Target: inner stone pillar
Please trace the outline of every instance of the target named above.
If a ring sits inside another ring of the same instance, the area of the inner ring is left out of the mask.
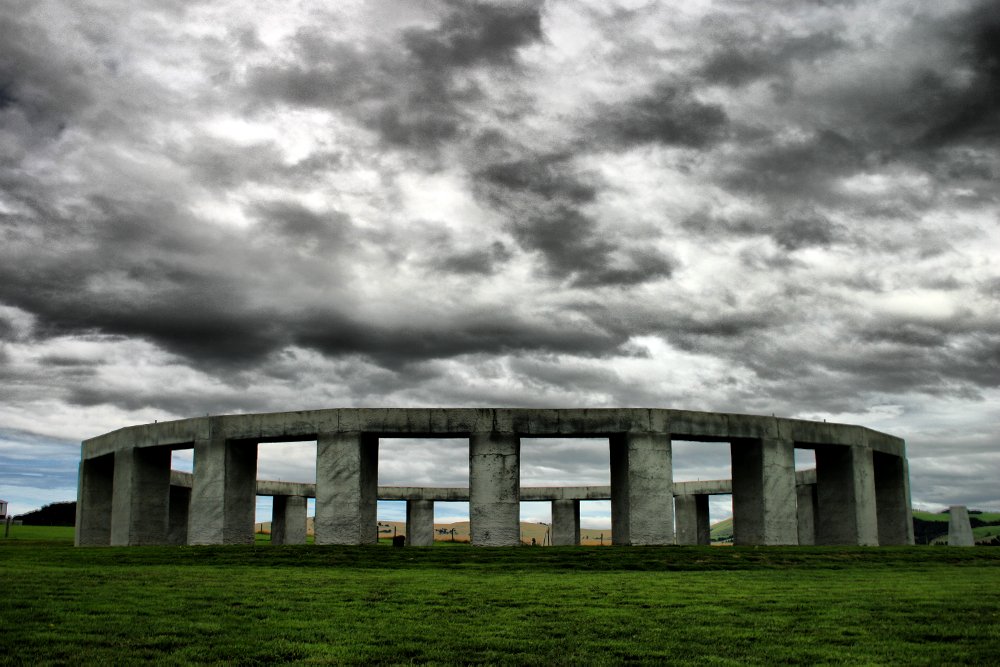
[[[673,543],[673,515],[672,448],[669,434],[655,433],[627,433],[611,436],[610,441],[611,502],[612,516],[612,542],[616,545],[665,545]]]
[[[816,543],[822,545],[845,545],[878,546],[878,531],[872,450],[861,446],[823,446],[816,448],[818,521],[816,528]]]
[[[167,447],[147,447],[117,450],[114,455],[114,479],[112,517],[110,543],[116,546],[159,545],[168,544],[169,497],[171,450]]]
[[[411,546],[433,546],[434,538],[434,500],[406,500],[406,545]]]
[[[551,535],[551,545],[556,546],[575,546],[580,544],[580,501],[575,499],[561,499],[551,501],[552,524]]]
[[[910,499],[907,463],[905,458],[873,451],[873,468],[874,472],[879,545],[914,545],[912,511]]]
[[[193,484],[189,511],[188,544],[195,545],[236,544],[253,544],[256,501],[257,442],[252,441],[227,440],[223,436],[196,440],[194,452]]]
[[[172,545],[187,545],[187,540],[191,491],[191,487],[186,487],[171,485],[169,492],[169,508],[168,543]]]
[[[290,496],[278,495],[273,497],[272,517],[270,539],[271,543],[275,545],[292,544],[306,544],[307,525],[307,498],[303,496]]]
[[[471,434],[469,455],[470,459],[469,470],[471,541],[474,546],[515,546],[520,544],[520,524],[519,471],[520,439],[516,434],[487,432]]]
[[[114,455],[109,454],[101,457],[81,460],[79,468],[78,494],[74,542],[76,546],[106,546],[110,544],[112,519],[114,472]]]
[[[798,543],[794,459],[794,445],[792,441],[769,438],[734,440],[731,444],[732,472],[734,545],[793,545]]]
[[[378,467],[378,436],[356,432],[319,434],[317,441],[315,544],[363,545],[377,543],[377,489]]]
[[[816,499],[816,484],[801,484],[796,487],[797,499],[798,534],[798,545],[816,545],[817,506]]]
[[[704,494],[676,495],[674,501],[676,528],[676,544],[681,545],[707,545],[711,544],[709,509],[709,496]]]

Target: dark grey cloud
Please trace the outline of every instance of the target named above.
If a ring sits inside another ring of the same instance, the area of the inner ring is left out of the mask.
[[[507,260],[511,259],[511,253],[501,241],[495,241],[488,246],[484,248],[444,255],[432,261],[432,265],[435,269],[458,274],[476,274],[491,275],[497,272]]]
[[[51,136],[60,133],[81,109],[90,105],[92,98],[84,73],[84,66],[65,57],[46,31],[40,27],[6,14],[0,16],[0,130],[5,127],[11,129],[21,126],[21,138],[28,139],[34,136]]]
[[[972,76],[941,78],[929,74],[923,80],[931,97],[929,125],[919,141],[922,147],[936,147],[949,144],[985,141],[994,142],[1000,137],[1000,6],[987,0],[972,4],[967,12],[944,25],[944,34],[956,51],[959,63],[971,69]]]
[[[806,138],[783,142],[776,141],[776,137],[770,136],[763,140],[743,146],[741,159],[732,166],[724,181],[728,187],[738,191],[765,194],[778,204],[783,200],[806,201],[827,201],[836,196],[831,190],[833,179],[861,171],[865,166],[865,150],[843,135],[831,130],[819,130]]]
[[[783,2],[716,3],[709,18],[648,5],[636,10],[601,6],[437,2],[326,7],[307,16],[279,6],[264,15],[224,7],[106,10],[75,4],[0,18],[0,416],[26,443],[31,432],[101,431],[132,422],[194,414],[339,405],[647,405],[832,417],[912,431],[919,450],[960,420],[969,437],[947,446],[990,451],[1000,370],[997,311],[1000,281],[988,251],[996,244],[997,9],[988,1],[949,6],[916,3],[905,15],[885,3],[804,3],[791,13]],[[568,452],[539,458],[538,471],[565,461]]]
[[[790,68],[797,63],[813,63],[846,47],[844,39],[833,31],[824,31],[803,36],[781,32],[776,36],[762,40],[759,35],[752,35],[729,32],[733,27],[726,21],[726,29],[714,37],[721,44],[714,49],[697,71],[709,83],[737,87],[762,79],[781,79],[786,86],[790,77],[795,77]],[[711,27],[711,20],[707,18],[706,23]]]
[[[489,187],[488,194],[492,196],[494,202],[502,204],[507,193],[527,193],[547,199],[560,199],[576,204],[580,204],[593,201],[596,197],[599,185],[593,175],[574,173],[569,162],[571,156],[566,154],[542,154],[489,164],[476,173],[477,177]]]
[[[403,33],[402,40],[407,49],[428,69],[443,69],[457,67],[469,67],[482,64],[497,65],[513,65],[518,48],[542,39],[540,3],[526,2],[506,5],[448,0],[445,4],[449,11],[439,25],[432,29],[410,29]]]
[[[292,323],[296,343],[330,355],[353,353],[366,355],[389,367],[396,367],[414,361],[453,357],[468,353],[499,354],[520,351],[556,351],[587,356],[608,354],[627,341],[628,335],[622,330],[570,326],[575,316],[572,312],[555,312],[545,321],[534,321],[513,313],[468,308],[459,315],[437,320],[432,324],[395,325],[389,326],[360,321],[345,314],[329,313],[306,314],[300,321]]]
[[[597,105],[592,126],[598,137],[603,136],[619,144],[630,146],[652,143],[697,148],[709,145],[723,138],[729,123],[726,113],[719,105],[700,102],[689,87],[669,82],[658,82],[649,92],[619,103]]]
[[[675,269],[675,261],[653,250],[627,247],[603,238],[601,230],[593,218],[570,206],[556,205],[544,209],[526,219],[514,222],[513,234],[524,249],[540,253],[544,258],[548,274],[556,278],[568,280],[575,287],[626,286],[669,278]]]
[[[481,141],[508,157],[477,165],[473,175],[476,193],[494,209],[503,213],[507,219],[510,233],[522,249],[539,257],[541,274],[581,288],[630,286],[669,278],[677,268],[676,259],[647,246],[638,246],[611,225],[603,225],[585,209],[598,198],[605,185],[598,176],[575,168],[571,152],[543,153],[521,146],[511,145],[502,137],[491,134]]]
[[[343,113],[377,133],[384,142],[395,147],[429,150],[466,132],[473,108],[484,96],[475,82],[464,74],[475,68],[515,68],[518,49],[542,38],[539,6],[531,3],[511,5],[447,2],[440,22],[432,27],[415,27],[403,30],[397,43],[372,44],[368,51],[331,38],[322,30],[301,30],[293,42],[296,60],[289,64],[258,67],[249,78],[250,92],[262,102],[278,100],[292,105],[315,106]]]
[[[353,224],[349,216],[339,211],[330,211],[318,213],[296,202],[278,200],[259,203],[253,207],[252,214],[259,222],[259,232],[276,243],[283,245],[285,249],[297,253],[312,255],[320,253],[331,258],[344,253],[356,245],[358,238],[363,235]]]
[[[813,247],[828,247],[836,243],[849,241],[847,231],[843,225],[833,222],[825,215],[814,209],[793,210],[765,219],[755,217],[739,216],[732,219],[713,215],[704,211],[698,212],[681,221],[681,227],[692,233],[703,236],[709,239],[743,237],[770,237],[780,249],[788,252]]]

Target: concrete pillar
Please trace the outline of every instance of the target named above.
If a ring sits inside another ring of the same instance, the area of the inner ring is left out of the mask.
[[[801,484],[796,487],[797,496],[798,544],[804,546],[816,545],[817,506],[816,499],[816,484]]]
[[[876,505],[878,528],[878,541],[880,545],[914,545],[914,538],[912,512],[910,497],[907,462],[905,458],[873,451],[873,467],[875,483]]]
[[[798,543],[794,458],[794,442],[770,438],[735,440],[731,443],[734,545],[793,545]]]
[[[674,500],[676,529],[676,544],[681,545],[707,545],[711,544],[709,509],[709,496],[701,493],[696,495],[683,495],[675,496]]]
[[[101,457],[81,460],[79,470],[78,493],[74,541],[76,546],[106,546],[110,544],[113,496],[114,468],[114,456],[109,454]]]
[[[317,442],[315,542],[319,544],[361,545],[377,543],[377,490],[378,468],[378,436],[358,432],[319,434]]]
[[[434,500],[406,500],[406,545],[411,546],[433,546],[434,538]]]
[[[147,447],[117,450],[114,455],[114,477],[112,519],[110,541],[113,546],[163,545],[168,543],[169,498],[171,451],[168,447]]]
[[[575,546],[580,544],[580,501],[573,499],[551,500],[552,525],[551,530],[551,546]]]
[[[195,441],[193,483],[189,514],[188,543],[192,545],[237,544],[253,544],[256,494],[257,443],[252,441],[230,441],[220,436]]]
[[[975,546],[975,542],[967,509],[965,506],[951,506],[949,509],[949,521],[948,546],[969,547]]]
[[[191,491],[191,487],[170,486],[169,499],[168,543],[172,545],[187,545],[187,540]]]
[[[272,517],[270,539],[272,545],[293,544],[305,544],[307,529],[307,498],[303,496],[290,496],[278,495],[273,497]]]
[[[845,545],[878,546],[878,532],[872,450],[862,446],[823,446],[816,448],[818,521],[816,527],[816,543],[822,545]]]
[[[628,433],[611,436],[610,441],[611,502],[612,516],[612,542],[616,545],[666,545],[674,542],[673,528],[672,455],[670,434],[652,433]]]
[[[472,434],[470,438],[469,461],[470,518],[471,541],[474,546],[515,546],[520,544],[520,527],[519,470],[520,438],[515,434],[486,432]]]

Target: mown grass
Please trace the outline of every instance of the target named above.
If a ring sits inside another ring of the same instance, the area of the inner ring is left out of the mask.
[[[983,664],[996,662],[1000,636],[1000,549],[894,548],[870,549],[802,548],[512,548],[508,549],[275,546],[76,549],[61,542],[0,541],[0,564],[4,572],[0,602],[0,663],[32,664],[230,663],[422,663],[592,664],[621,662],[689,664],[802,663]]]
[[[74,528],[65,526],[23,526],[11,525],[5,538],[5,528],[0,526],[0,546],[6,540],[21,542],[37,542],[45,544],[60,543],[58,542],[72,543],[74,539]]]

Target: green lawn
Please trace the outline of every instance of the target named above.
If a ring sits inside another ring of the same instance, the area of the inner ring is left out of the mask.
[[[410,549],[305,546],[74,548],[62,541],[43,544],[26,540],[0,540],[0,565],[4,573],[0,603],[0,664],[130,664],[146,660],[172,664],[369,663],[429,662],[438,663],[583,664],[634,661],[647,664],[848,663],[927,665],[996,663],[1000,631],[1000,549],[894,548],[608,548]]]

